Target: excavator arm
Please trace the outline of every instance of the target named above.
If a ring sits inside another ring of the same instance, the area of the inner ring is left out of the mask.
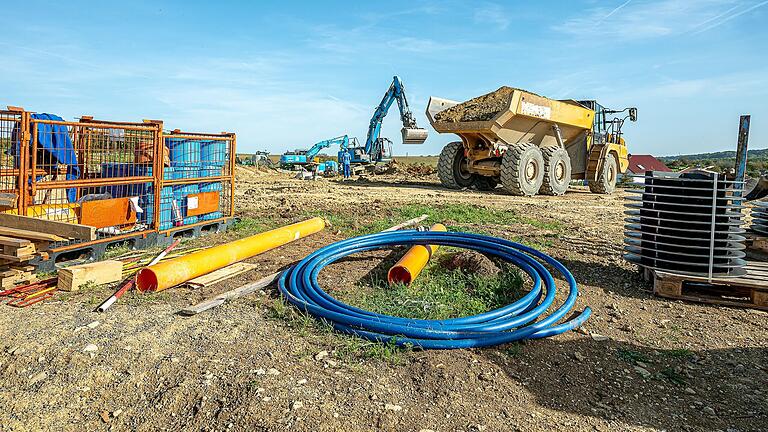
[[[373,160],[379,152],[378,146],[381,145],[379,141],[382,123],[393,103],[397,102],[400,113],[401,122],[403,123],[402,134],[404,144],[422,144],[426,139],[428,134],[426,129],[418,127],[414,116],[409,107],[402,82],[398,76],[394,76],[391,84],[380,103],[376,108],[370,122],[365,147],[365,153],[371,155]]]
[[[348,144],[349,140],[347,134],[342,136],[337,137],[327,140],[321,141],[315,144],[306,152],[306,157],[308,163],[322,150],[334,144],[339,143],[342,149],[349,145]]]

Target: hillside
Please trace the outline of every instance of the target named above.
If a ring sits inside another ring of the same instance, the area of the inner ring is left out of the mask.
[[[658,157],[658,159],[667,162],[678,160],[688,160],[686,161],[706,160],[734,159],[736,155],[736,150],[730,150],[726,151],[708,153],[690,154],[686,155],[664,156]],[[753,158],[764,158],[768,157],[768,149],[757,149],[748,151],[748,159]]]

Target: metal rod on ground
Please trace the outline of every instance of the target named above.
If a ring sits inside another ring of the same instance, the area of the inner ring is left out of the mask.
[[[215,307],[219,306],[229,300],[235,299],[252,293],[259,289],[264,288],[268,286],[277,280],[282,272],[281,271],[271,274],[255,282],[247,284],[221,294],[215,297],[208,299],[189,307],[182,309],[179,313],[180,315],[191,316]],[[395,231],[418,223],[426,219],[429,215],[422,215],[422,216],[412,219],[384,230],[381,232]]]
[[[99,312],[104,312],[108,309],[121,297],[135,285],[135,278],[131,276],[128,280],[124,281],[120,288],[100,305],[95,309]],[[170,245],[153,259],[148,265],[149,266],[153,265],[159,262],[181,242],[181,239],[177,239]]]
[[[416,218],[414,218],[392,227],[384,230],[381,232],[386,232],[399,230],[416,224],[425,220],[429,217],[426,213]]]

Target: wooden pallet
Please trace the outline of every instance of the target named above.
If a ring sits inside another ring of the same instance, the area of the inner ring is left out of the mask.
[[[661,297],[727,306],[751,308],[768,311],[768,262],[756,261],[748,261],[746,275],[741,277],[716,277],[710,281],[705,277],[674,274],[662,271],[645,268],[641,269],[645,279],[653,283],[654,294]]]
[[[746,239],[745,243],[748,249],[748,250],[768,255],[768,237],[767,237],[751,232],[746,234]]]
[[[36,282],[37,278],[34,272],[35,268],[34,266],[18,264],[0,267],[0,289],[9,289],[21,284]]]

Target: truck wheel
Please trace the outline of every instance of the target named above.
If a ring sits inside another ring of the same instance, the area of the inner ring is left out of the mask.
[[[571,178],[571,167],[570,158],[567,151],[563,148],[558,146],[550,146],[541,149],[544,162],[544,173],[542,185],[539,193],[547,195],[563,195],[567,191]]]
[[[468,171],[468,160],[464,152],[464,147],[462,142],[451,142],[444,147],[439,157],[438,166],[438,176],[443,186],[452,189],[459,189],[471,186],[476,181],[476,175]]]
[[[501,166],[501,173],[500,177],[503,188],[510,194],[520,196],[533,196],[538,192],[542,184],[544,173],[544,162],[541,150],[536,145],[529,143],[519,143],[509,147],[503,156]]]
[[[610,194],[614,192],[616,188],[617,177],[618,173],[617,162],[614,156],[609,154],[605,158],[602,164],[602,168],[599,173],[596,181],[591,180],[588,182],[589,188],[592,193],[606,194]]]
[[[482,176],[478,175],[476,177],[474,185],[477,190],[482,191],[489,191],[493,190],[498,186],[498,182],[495,178],[491,177]]]

